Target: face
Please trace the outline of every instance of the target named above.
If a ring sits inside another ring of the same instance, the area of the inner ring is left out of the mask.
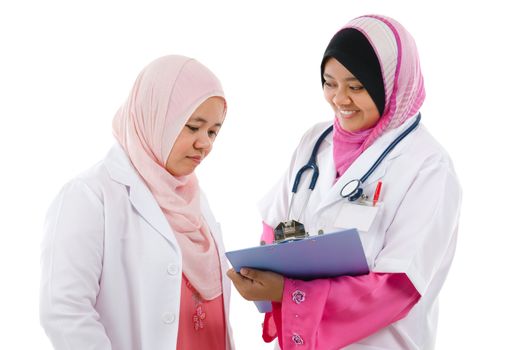
[[[334,58],[329,58],[325,65],[323,74],[324,82],[324,92],[325,98],[333,109],[337,117],[342,128],[348,131],[358,131],[367,129],[373,127],[381,117],[374,102],[359,80],[351,73],[338,61]]]
[[[167,159],[166,168],[173,176],[179,177],[191,174],[200,163],[209,153],[212,149],[213,144],[225,118],[224,111],[224,100],[219,97],[211,97],[204,101],[194,112],[187,121],[177,138]]]

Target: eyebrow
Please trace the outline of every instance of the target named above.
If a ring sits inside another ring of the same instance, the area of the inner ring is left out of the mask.
[[[359,81],[356,77],[352,76],[350,77],[345,78],[345,81]],[[323,77],[332,79],[336,79],[329,74],[325,73],[324,72]]]
[[[193,117],[193,118],[188,121],[190,121],[202,123],[202,124],[207,123],[207,120],[201,117]],[[222,123],[218,123],[214,124],[214,126],[221,127],[222,125]]]

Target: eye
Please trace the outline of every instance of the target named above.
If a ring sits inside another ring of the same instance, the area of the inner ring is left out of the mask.
[[[208,132],[209,137],[214,138],[218,135],[218,131],[214,131],[212,130]]]
[[[193,132],[195,132],[200,128],[192,126],[187,124],[186,127],[192,131]]]
[[[349,86],[349,88],[353,91],[360,91],[364,89],[364,87],[362,86]]]
[[[324,86],[330,88],[334,88],[336,87],[336,83],[327,81],[325,81],[324,84]]]

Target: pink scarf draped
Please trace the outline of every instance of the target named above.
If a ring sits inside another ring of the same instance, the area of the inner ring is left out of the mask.
[[[172,228],[182,253],[184,274],[204,299],[209,300],[219,296],[222,292],[220,266],[215,244],[208,227],[202,216],[200,204],[200,191],[197,179],[194,173],[187,176],[175,177],[166,170],[165,165],[174,143],[188,119],[199,105],[209,97],[218,96],[224,98],[221,84],[211,71],[197,61],[183,56],[172,55],[159,58],[144,68],[137,78],[128,98],[116,114],[113,121],[113,134],[129,156],[132,163],[149,188]]]
[[[342,175],[355,160],[384,133],[401,125],[408,119],[417,114],[425,98],[425,91],[420,66],[418,52],[413,38],[401,24],[391,18],[377,15],[369,15],[355,18],[342,28],[353,28],[359,30],[369,41],[377,55],[382,71],[386,101],[384,111],[377,124],[371,129],[353,133],[340,131],[334,127],[333,139],[334,145],[334,160],[338,177]],[[333,125],[339,124],[336,117]]]
[[[338,179],[359,156],[363,151],[361,147],[371,132],[372,128],[364,130],[351,132],[343,129],[340,124],[338,119],[334,118],[333,141],[333,155],[336,171],[336,179]]]

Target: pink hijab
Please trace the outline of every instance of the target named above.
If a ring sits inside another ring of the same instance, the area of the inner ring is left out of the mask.
[[[381,67],[385,93],[385,105],[384,112],[377,124],[372,129],[356,132],[349,132],[338,127],[334,132],[334,159],[338,176],[343,174],[362,152],[371,145],[386,131],[397,128],[410,118],[417,114],[425,98],[425,92],[416,45],[409,32],[399,23],[391,18],[378,15],[368,15],[353,19],[341,29],[353,28],[361,32],[369,41],[375,52]],[[336,118],[334,125],[339,123]]]
[[[164,168],[173,145],[183,127],[196,108],[207,99],[214,96],[225,97],[220,83],[213,73],[196,60],[182,56],[172,55],[159,58],[150,63],[138,76],[128,98],[115,115],[113,122],[114,135],[129,157],[132,163],[149,188],[170,224],[182,252],[184,274],[204,299],[211,300],[221,294],[221,274],[217,251],[207,225],[202,216],[200,206],[200,191],[197,179],[194,173],[187,176],[175,177]]]

